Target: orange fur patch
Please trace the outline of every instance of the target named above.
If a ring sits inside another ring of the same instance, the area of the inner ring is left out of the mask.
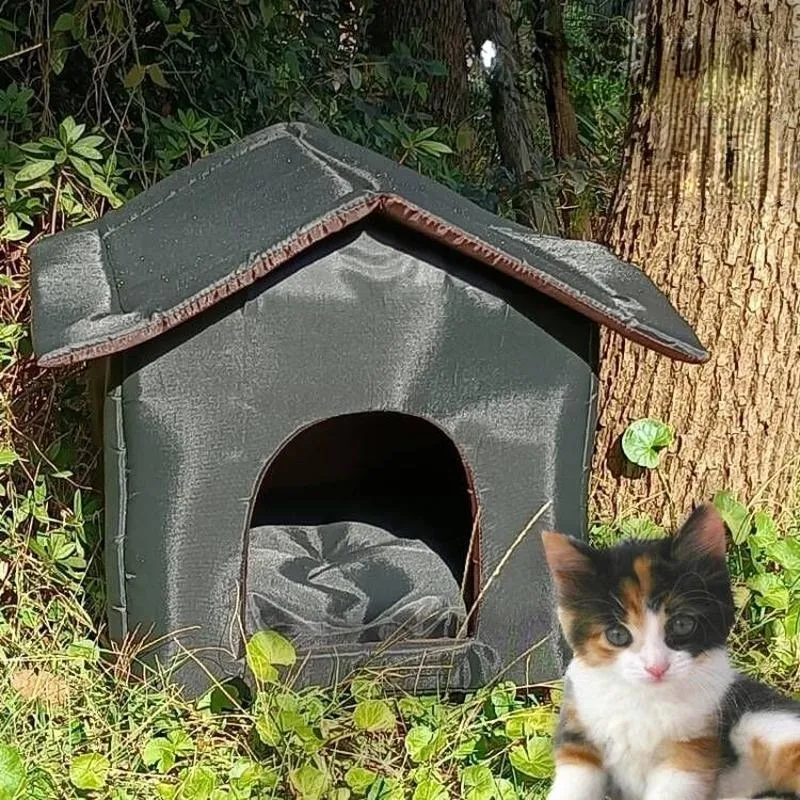
[[[751,752],[754,765],[767,779],[770,783],[771,788],[778,791],[790,791],[796,793],[800,792],[800,742],[793,742],[789,744],[777,747],[771,747],[760,739],[755,737],[751,744]]]
[[[583,660],[588,665],[594,667],[606,665],[614,661],[619,653],[619,649],[610,644],[606,639],[604,631],[600,629],[576,647],[576,652]]]
[[[716,779],[720,764],[720,744],[717,736],[707,736],[685,741],[672,742],[667,748],[666,759],[670,766],[682,771],[698,775],[707,775],[710,780]]]
[[[652,591],[653,582],[652,575],[652,564],[650,556],[638,556],[633,563],[633,568],[636,580],[625,580],[622,585],[622,598],[627,614],[628,623],[635,627],[643,627],[648,598]]]
[[[559,746],[555,753],[555,760],[557,764],[568,764],[595,767],[602,770],[602,758],[596,749],[588,744],[569,743]]]

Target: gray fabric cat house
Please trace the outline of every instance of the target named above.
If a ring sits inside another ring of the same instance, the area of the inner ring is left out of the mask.
[[[161,653],[175,653],[178,640],[220,677],[242,674],[244,639],[259,629],[278,629],[302,650],[301,681],[331,681],[358,665],[391,667],[399,680],[416,689],[475,687],[505,668],[518,683],[554,678],[561,658],[538,533],[544,526],[579,532],[585,529],[587,477],[595,419],[599,323],[671,358],[700,363],[707,355],[689,327],[645,275],[595,244],[539,236],[368,150],[310,126],[273,126],[181,171],[97,222],[40,241],[32,251],[33,338],[40,365],[102,364],[108,615],[111,635],[117,639],[134,632],[167,637]],[[553,504],[507,560],[503,558],[534,513],[549,500]],[[186,685],[199,690],[205,681],[200,670],[185,674]]]

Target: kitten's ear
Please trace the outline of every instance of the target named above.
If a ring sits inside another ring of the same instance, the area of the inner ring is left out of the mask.
[[[589,574],[594,570],[587,546],[569,536],[555,532],[548,531],[541,534],[545,555],[551,575],[557,584],[561,586],[575,576]]]
[[[726,531],[724,522],[718,511],[710,504],[704,504],[695,509],[677,532],[673,536],[672,550],[675,557],[681,560],[691,560],[703,557],[724,558],[726,553]]]

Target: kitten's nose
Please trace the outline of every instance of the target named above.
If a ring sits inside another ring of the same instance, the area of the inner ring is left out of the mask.
[[[657,681],[660,681],[668,671],[669,667],[668,663],[659,663],[661,664],[650,665],[645,667],[646,671]]]

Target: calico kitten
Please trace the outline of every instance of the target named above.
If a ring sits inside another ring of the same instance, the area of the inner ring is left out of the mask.
[[[602,800],[607,795],[625,800],[706,800],[800,795],[800,704],[736,673],[729,664],[725,645],[734,620],[734,608],[725,558],[725,527],[712,506],[700,506],[671,538],[651,541],[629,541],[603,551],[558,533],[543,533],[545,552],[556,590],[559,621],[574,655],[566,673],[564,701],[555,743],[556,777],[548,800]]]

